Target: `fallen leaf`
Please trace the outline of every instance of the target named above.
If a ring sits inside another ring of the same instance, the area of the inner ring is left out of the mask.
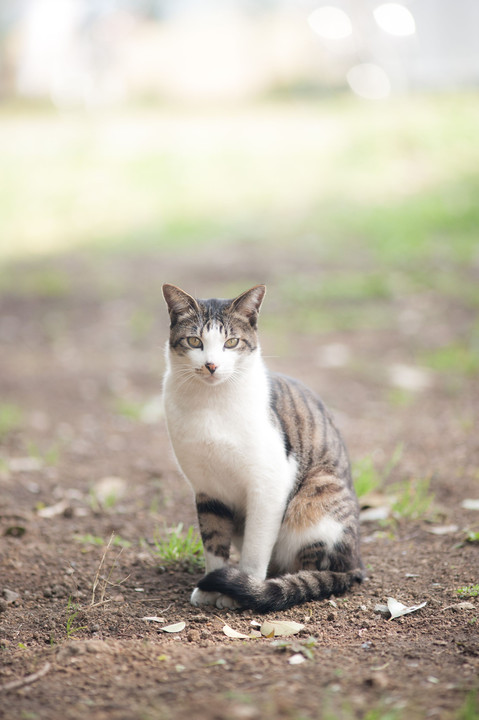
[[[297,665],[302,663],[306,661],[306,659],[303,654],[299,653],[296,653],[289,658],[288,663],[291,665]]]
[[[184,621],[182,621],[171,625],[160,628],[160,630],[165,632],[172,633],[180,632],[185,628],[186,624]]]
[[[383,506],[381,507],[372,507],[361,510],[360,515],[360,522],[363,523],[374,522],[387,519],[390,516],[391,508],[387,506]]]
[[[66,511],[69,506],[69,504],[66,500],[62,500],[57,503],[51,506],[40,508],[37,512],[38,516],[45,519],[49,519],[62,514]]]
[[[461,503],[461,507],[465,509],[472,510],[479,510],[479,499],[466,499]]]
[[[424,602],[418,605],[408,606],[410,607],[404,605],[395,599],[393,598],[388,598],[387,602],[387,606],[391,615],[391,620],[396,618],[416,611],[420,609],[426,605],[427,601]]]
[[[294,635],[300,632],[304,627],[304,625],[293,621],[264,621],[260,629],[261,633],[264,637],[287,636]]]
[[[443,526],[436,526],[428,528],[427,531],[428,532],[435,535],[445,535],[455,533],[459,529],[457,525],[447,525]]]
[[[250,632],[249,637],[252,638],[261,638],[262,636],[261,632],[258,630],[254,629]]]
[[[18,458],[11,458],[8,462],[9,468],[11,472],[33,472],[41,470],[43,467],[43,462],[40,458],[32,457],[20,457]]]
[[[430,373],[427,369],[404,364],[394,364],[389,367],[389,377],[391,384],[402,389],[414,392],[418,392],[426,389],[430,387],[432,383],[432,378]]]
[[[447,606],[442,610],[449,610],[451,609],[455,611],[456,610],[475,610],[476,606],[472,603],[468,601],[463,601],[465,602],[456,603]]]
[[[249,636],[243,633],[237,631],[232,628],[228,625],[227,624],[222,627],[223,632],[227,637],[235,639],[249,639]]]
[[[156,616],[148,616],[141,618],[143,621],[152,622],[156,622],[161,623],[165,622],[164,618],[163,618]]]
[[[122,478],[114,476],[108,476],[96,481],[93,487],[93,492],[96,498],[101,504],[114,505],[116,502],[124,497],[127,491],[127,482]]]

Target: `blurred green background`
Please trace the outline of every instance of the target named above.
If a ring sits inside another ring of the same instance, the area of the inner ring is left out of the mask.
[[[278,301],[268,320],[271,330],[308,332],[390,327],[392,302],[435,294],[460,306],[461,322],[450,320],[449,333],[438,334],[428,362],[478,372],[479,241],[477,232],[479,216],[479,101],[475,81],[479,65],[470,38],[471,2],[462,0],[455,6],[454,25],[449,24],[449,4],[394,4],[407,12],[385,31],[371,3],[359,2],[350,15],[321,15],[322,3],[232,3],[220,12],[218,3],[206,3],[201,11],[192,3],[107,3],[72,0],[59,10],[51,0],[42,0],[0,12],[2,73],[0,118],[0,291],[7,294],[37,293],[62,299],[72,281],[53,259],[82,253],[94,266],[100,256],[148,254],[158,263],[158,281],[182,282],[181,267],[194,270],[206,251],[211,259],[208,277],[202,276],[212,295],[240,290],[245,281],[262,281],[254,262],[235,279],[234,262],[261,254]],[[354,81],[359,69],[366,71],[363,84]]]

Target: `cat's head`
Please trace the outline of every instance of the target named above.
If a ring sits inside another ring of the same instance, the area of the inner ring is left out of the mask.
[[[257,328],[258,315],[266,289],[264,285],[258,285],[231,300],[216,299],[202,300],[196,299],[176,286],[165,283],[163,293],[170,315],[170,336],[169,343],[170,359],[174,364],[174,369],[185,379],[196,378],[209,385],[216,385],[236,377],[247,368],[258,347]]]

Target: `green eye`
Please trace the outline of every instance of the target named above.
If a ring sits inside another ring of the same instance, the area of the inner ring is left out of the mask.
[[[192,348],[201,348],[202,344],[201,340],[197,337],[193,336],[186,338],[188,345]]]
[[[230,338],[224,343],[224,347],[228,349],[230,349],[234,348],[238,345],[239,341],[239,339],[237,338]]]

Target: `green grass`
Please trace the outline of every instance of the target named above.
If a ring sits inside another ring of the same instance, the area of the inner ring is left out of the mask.
[[[76,626],[75,621],[78,616],[80,612],[79,606],[73,602],[69,597],[67,605],[67,609],[66,632],[68,640],[82,630],[85,630],[87,626]]]
[[[82,535],[74,535],[73,539],[81,544],[86,545],[91,545],[102,546],[108,544],[106,540],[100,536],[95,536],[89,533]],[[117,535],[115,535],[111,541],[111,545],[115,547],[129,548],[132,544],[131,542],[124,539]]]
[[[467,695],[462,706],[456,716],[456,720],[479,720],[479,691],[470,691]]]
[[[144,404],[122,397],[115,397],[113,403],[114,413],[135,422],[139,422],[141,420]]]
[[[372,457],[368,455],[356,461],[352,464],[352,472],[355,490],[358,497],[362,497],[379,488],[382,483],[382,477],[376,468]]]
[[[8,434],[21,428],[23,419],[23,414],[20,408],[14,404],[6,403],[2,403],[0,406],[0,441],[5,438]]]
[[[51,467],[57,465],[60,459],[61,454],[62,444],[58,442],[43,450],[35,443],[31,441],[27,441],[26,445],[28,456],[35,458],[41,461],[41,463]]]
[[[434,496],[430,489],[430,479],[412,479],[395,484],[390,487],[391,492],[396,496],[392,506],[392,514],[395,519],[417,520],[425,516],[430,507],[433,500]]]
[[[41,268],[32,266],[22,268],[22,273],[11,273],[8,268],[2,269],[0,266],[0,292],[3,294],[11,294],[16,296],[60,299],[69,295],[71,291],[71,284],[68,275],[62,271],[56,268]]]
[[[395,267],[412,258],[418,264],[424,259],[466,264],[476,256],[479,219],[479,146],[473,142],[479,120],[479,99],[473,94],[397,98],[386,103],[362,103],[349,96],[323,100],[267,102],[242,106],[207,108],[149,107],[93,114],[85,118],[83,113],[64,115],[48,111],[24,113],[3,107],[0,113],[0,222],[3,239],[0,256],[3,260],[80,247],[117,249],[174,248],[177,253],[198,243],[260,242],[272,249],[290,243],[316,261],[329,256],[341,260],[346,252],[359,266],[366,260]],[[360,277],[347,279],[345,288],[353,294],[382,296],[390,290],[381,273],[364,281]],[[45,272],[24,282],[48,295],[63,295],[70,289],[62,276]],[[323,290],[330,297],[340,292],[333,284]]]
[[[163,565],[172,566],[181,566],[190,571],[203,568],[204,564],[203,559],[203,547],[201,539],[196,532],[194,527],[190,526],[186,532],[183,532],[183,524],[179,523],[176,527],[168,531],[168,535],[166,539],[155,538],[155,552]]]
[[[423,358],[425,364],[437,371],[442,372],[453,373],[461,375],[474,375],[479,373],[479,342],[473,342],[472,339],[469,343],[459,342],[442,347],[430,352],[426,353]]]
[[[479,584],[475,584],[477,585],[473,585],[465,586],[461,587],[456,590],[457,594],[463,597],[475,597],[479,596]]]
[[[352,463],[352,475],[355,489],[358,497],[362,497],[378,489],[384,485],[400,461],[403,453],[403,444],[399,443],[396,447],[381,473],[377,468],[373,457],[370,455],[365,456]]]

